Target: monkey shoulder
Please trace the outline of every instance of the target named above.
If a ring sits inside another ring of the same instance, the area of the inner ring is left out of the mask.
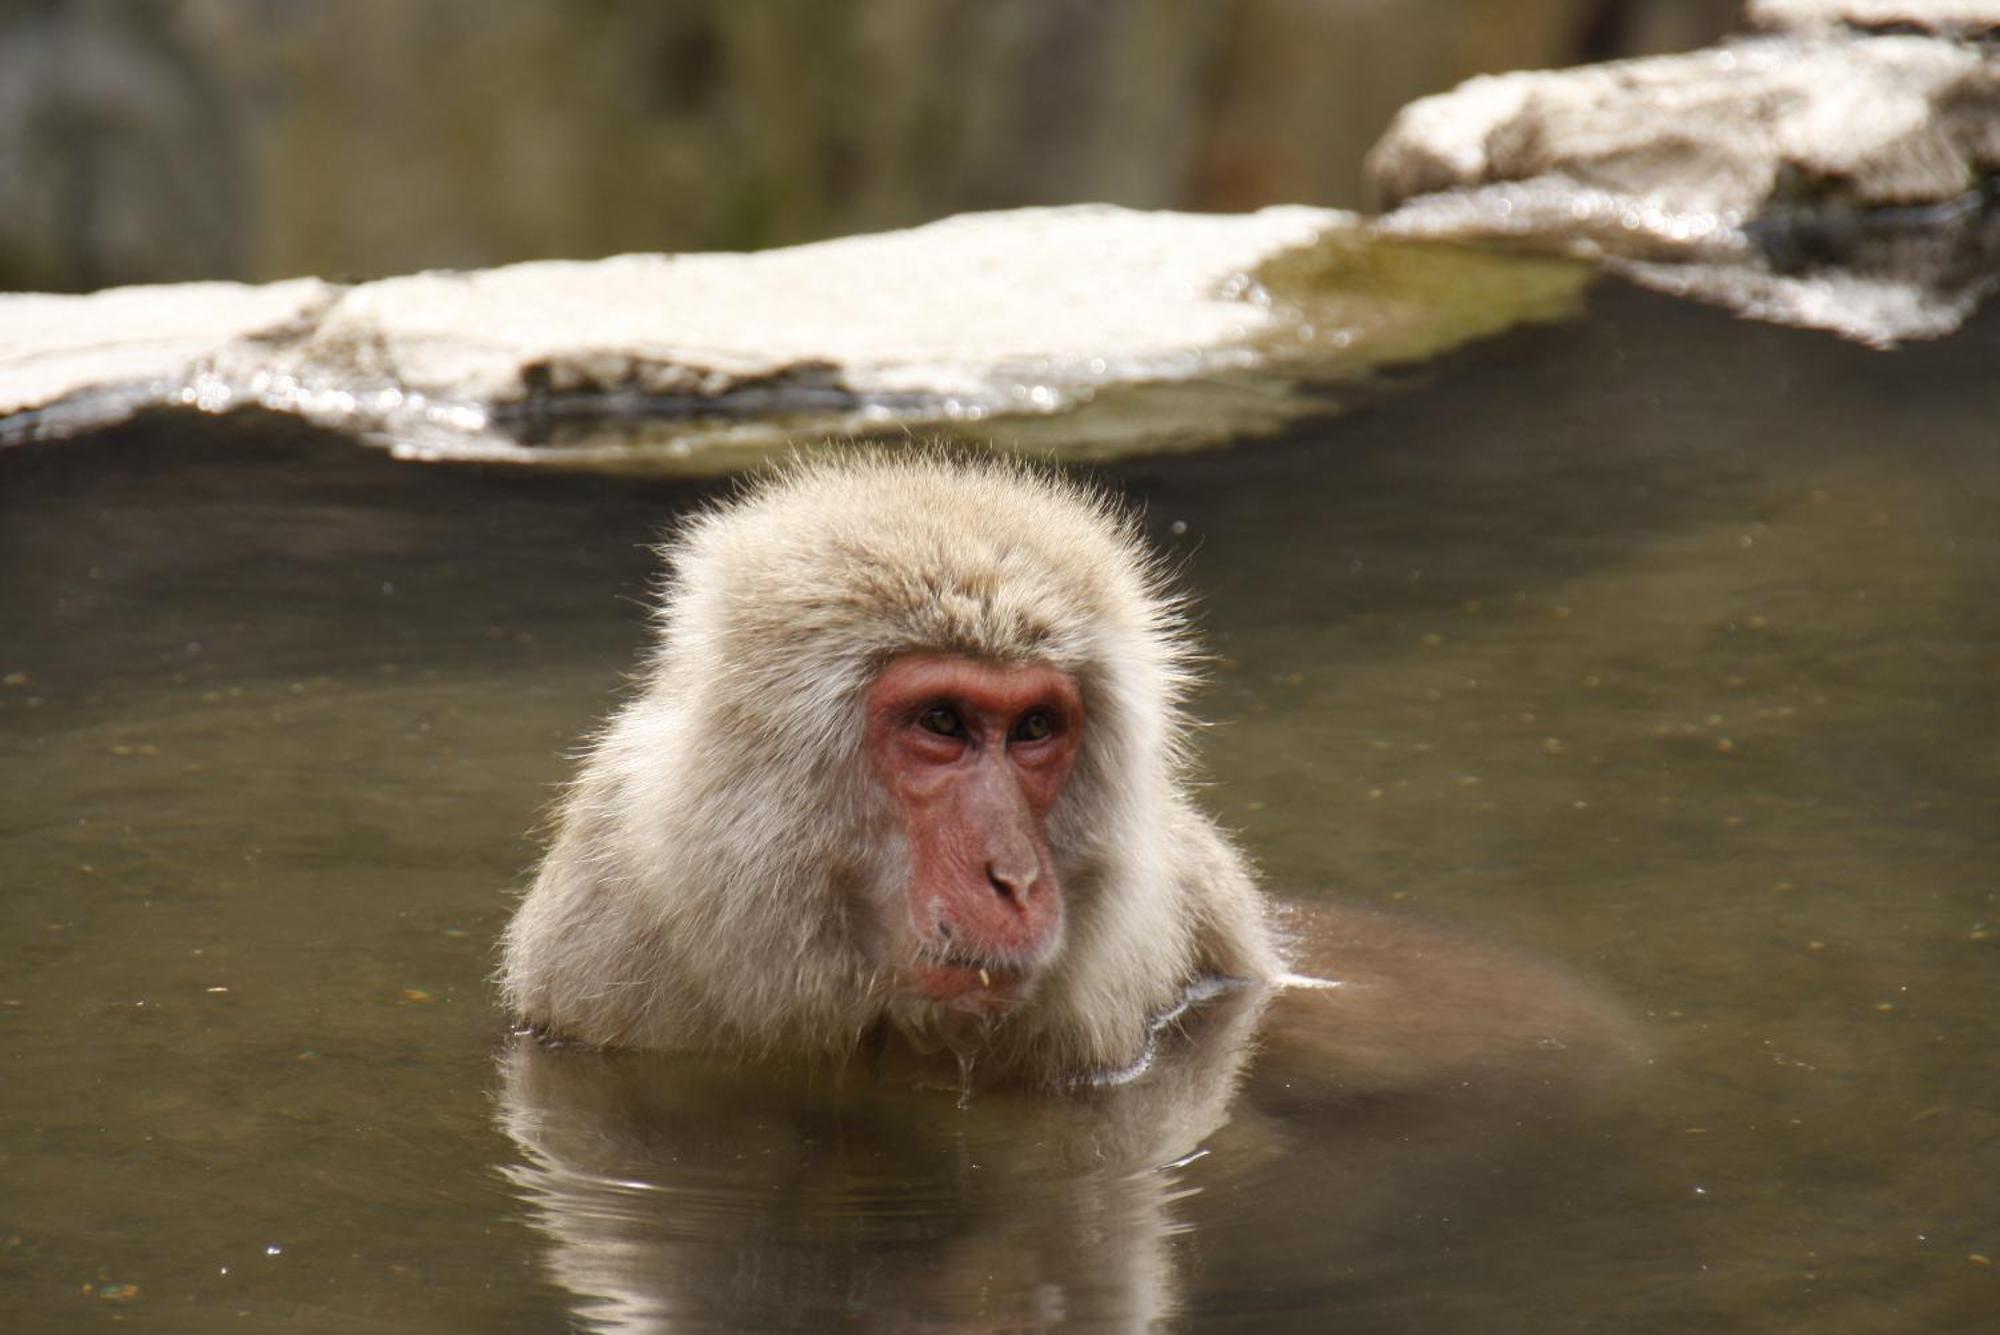
[[[1212,818],[1189,803],[1178,803],[1167,825],[1167,845],[1180,896],[1193,925],[1196,971],[1203,976],[1265,981],[1284,971],[1274,921],[1246,856]]]

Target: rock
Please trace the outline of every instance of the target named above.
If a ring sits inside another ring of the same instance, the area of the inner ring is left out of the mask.
[[[1203,442],[1276,427],[1325,403],[1291,388],[1294,374],[1350,375],[1388,360],[1410,360],[1522,320],[1566,315],[1587,278],[1576,266],[1523,263],[1370,239],[1352,214],[1285,207],[1244,215],[1193,215],[1079,207],[963,216],[915,229],[751,254],[631,255],[593,262],[538,262],[468,273],[437,272],[343,287],[308,280],[262,288],[209,285],[114,290],[85,297],[0,296],[0,442],[67,434],[155,403],[213,410],[256,404],[369,436],[407,455],[713,470],[810,435],[965,431],[1023,441],[1037,420],[1062,415],[1058,444],[1075,455]]]
[[[1841,28],[1868,33],[1919,33],[1973,40],[2000,34],[2000,3],[1995,0],[1749,0],[1746,9],[1750,25],[1761,30],[1823,33]]]
[[[1377,225],[1384,235],[1509,240],[1591,257],[1648,285],[1712,300],[1764,318],[1818,326],[1877,343],[1949,333],[1995,284],[2000,238],[1994,183],[2000,176],[2000,58],[1990,49],[1920,36],[1848,37],[1767,36],[1688,54],[1478,79],[1404,109],[1371,155],[1370,168],[1382,196],[1397,207]]]
[[[175,402],[190,386],[190,367],[235,341],[250,345],[293,337],[329,306],[342,289],[313,278],[259,286],[230,283],[197,283],[118,288],[83,296],[0,295],[0,426],[10,421],[17,436],[30,427],[22,418],[36,413],[38,430],[71,430],[120,417],[145,402]]]

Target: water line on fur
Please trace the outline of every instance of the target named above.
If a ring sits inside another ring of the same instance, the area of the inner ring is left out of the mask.
[[[1168,1028],[1195,1006],[1228,992],[1250,985],[1250,979],[1217,976],[1196,979],[1186,985],[1177,998],[1148,1021],[1146,1039],[1138,1057],[1123,1067],[1092,1073],[1078,1083],[1101,1087],[1114,1087],[1130,1083],[1144,1075],[1154,1064],[1158,1057],[1162,1036]]]

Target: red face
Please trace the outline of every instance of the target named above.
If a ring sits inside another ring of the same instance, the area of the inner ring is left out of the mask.
[[[910,857],[907,922],[890,924],[908,956],[906,984],[923,997],[975,1009],[1000,1009],[1021,996],[1034,969],[1053,952],[1060,939],[1064,907],[1045,833],[1046,818],[1074,767],[1084,722],[1080,695],[1070,677],[1046,665],[996,666],[953,655],[915,654],[892,659],[867,696],[869,755],[904,825]]]

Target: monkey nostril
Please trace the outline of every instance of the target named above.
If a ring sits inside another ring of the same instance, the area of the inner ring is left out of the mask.
[[[989,884],[998,896],[1010,902],[1017,902],[1025,898],[1034,881],[1032,874],[1025,877],[1009,872],[989,863],[986,872]]]

